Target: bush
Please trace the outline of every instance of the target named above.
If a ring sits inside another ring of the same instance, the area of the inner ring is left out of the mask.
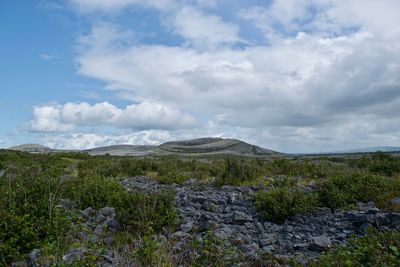
[[[335,251],[323,254],[318,261],[317,261],[309,265],[317,267],[320,266],[372,266],[399,266],[400,258],[400,234],[398,231],[384,232],[377,232],[373,231],[363,237],[351,239],[346,246],[340,247]]]
[[[70,223],[69,218],[66,213],[56,207],[60,194],[60,188],[64,181],[59,177],[65,165],[55,162],[54,158],[38,157],[33,162],[29,156],[23,160],[18,159],[14,161],[12,166],[9,166],[6,174],[0,181],[0,265],[5,265],[9,262],[14,260],[23,258],[26,253],[45,244],[58,243],[65,233]]]
[[[359,168],[368,170],[373,173],[388,176],[392,176],[400,173],[400,157],[394,157],[390,154],[381,152],[377,152],[369,156],[365,156],[359,159],[350,161],[350,164]]]
[[[288,217],[299,213],[303,213],[312,210],[316,205],[316,198],[315,194],[305,192],[301,190],[290,190],[287,188],[278,188],[276,189],[272,189],[268,191],[258,192],[255,198],[255,204],[256,208],[261,214],[265,220],[269,220],[278,223],[282,223]]]
[[[330,178],[322,182],[318,187],[317,192],[319,197],[319,201],[322,206],[333,208],[345,208],[349,205],[354,204],[358,201],[364,202],[373,201],[382,206],[386,206],[391,198],[400,195],[400,181],[396,179],[370,174],[353,174],[348,176],[338,176]]]
[[[96,209],[107,206],[115,207],[118,219],[126,229],[138,235],[155,231],[159,231],[164,227],[172,226],[176,218],[176,214],[173,208],[173,201],[174,195],[171,191],[149,192],[131,192],[114,180],[101,177],[92,177],[83,179],[79,178],[71,179],[66,185],[63,197],[74,200],[80,209],[92,207]]]
[[[260,176],[260,166],[258,162],[254,160],[245,160],[241,159],[227,158],[224,163],[221,173],[217,178],[216,185],[240,185],[245,182],[257,180]]]

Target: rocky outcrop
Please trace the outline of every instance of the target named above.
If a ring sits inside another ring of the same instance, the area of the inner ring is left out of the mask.
[[[368,227],[373,227],[381,229],[392,229],[400,226],[400,215],[396,213],[385,213],[376,208],[374,203],[358,203],[358,209],[353,211],[331,210],[327,208],[318,208],[312,212],[294,216],[281,224],[264,221],[258,216],[253,204],[252,199],[259,188],[250,186],[224,186],[219,188],[198,184],[194,179],[182,185],[160,185],[146,177],[124,178],[121,184],[135,190],[149,190],[170,189],[176,191],[175,205],[180,217],[180,225],[178,231],[171,236],[176,240],[175,251],[184,255],[194,252],[187,251],[190,247],[189,243],[195,240],[200,243],[205,241],[210,232],[217,238],[223,241],[223,245],[226,249],[234,247],[233,257],[240,257],[249,260],[256,260],[261,254],[270,253],[280,258],[297,258],[299,262],[304,262],[319,255],[319,253],[336,245],[344,244],[351,235],[363,235]]]

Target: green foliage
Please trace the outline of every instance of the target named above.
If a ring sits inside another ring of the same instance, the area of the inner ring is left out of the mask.
[[[400,157],[394,157],[390,154],[381,152],[377,152],[369,156],[365,156],[360,159],[351,161],[351,164],[356,166],[359,168],[366,169],[373,173],[379,174],[387,176],[392,176],[400,173]]]
[[[278,188],[267,191],[263,191],[256,194],[255,201],[255,205],[257,209],[262,215],[266,220],[273,221],[277,223],[282,223],[287,218],[298,213],[303,213],[312,210],[316,205],[316,196],[311,193],[307,193],[303,191],[298,189],[294,190],[290,190],[287,188]]]
[[[64,238],[68,231],[73,216],[57,206],[61,199],[69,199],[75,202],[81,210],[88,207],[99,208],[106,206],[111,206],[116,208],[118,220],[129,234],[137,236],[158,232],[163,228],[173,225],[176,218],[176,214],[173,208],[174,193],[165,191],[148,193],[140,192],[130,192],[119,184],[116,180],[108,178],[101,172],[104,176],[89,175],[90,172],[96,168],[96,159],[91,159],[87,168],[81,169],[86,172],[87,177],[81,177],[74,174],[76,164],[86,165],[83,162],[84,154],[55,154],[47,155],[12,152],[0,152],[0,161],[6,170],[5,175],[0,178],[0,265],[5,265],[12,261],[23,258],[33,249],[51,245],[54,251],[60,252]],[[135,166],[149,163],[136,162],[132,164],[127,160],[115,161],[118,170],[129,174],[136,171]],[[98,159],[99,169],[103,172],[102,166],[102,159]]]
[[[60,194],[60,188],[64,181],[60,178],[64,165],[62,164],[55,164],[55,158],[37,157],[33,160],[29,155],[22,161],[22,156],[18,153],[12,153],[9,155],[3,156],[3,160],[8,161],[13,160],[13,166],[8,166],[6,175],[0,180],[0,264],[4,264],[12,260],[18,259],[22,258],[25,254],[47,242],[59,242],[63,235],[63,229],[66,229],[70,222],[69,218],[66,213],[56,207]]]
[[[377,232],[373,231],[363,237],[351,239],[346,246],[340,247],[335,251],[323,254],[319,260],[310,265],[315,267],[322,266],[347,266],[351,267],[362,266],[368,266],[372,267],[379,266],[399,266],[400,260],[400,232],[396,231],[384,232]]]
[[[354,174],[347,176],[339,176],[333,177],[321,182],[317,190],[319,198],[320,205],[332,208],[344,208],[349,205],[354,204],[358,201],[366,202],[373,201],[382,206],[386,206],[390,199],[396,196],[400,195],[400,182],[398,179],[370,174]]]
[[[247,181],[254,181],[261,176],[260,171],[260,166],[258,161],[253,160],[249,160],[237,159],[228,157],[225,161],[220,175],[217,180],[217,185],[227,185],[225,184],[234,185],[239,185]]]
[[[217,237],[213,234],[212,229],[206,233],[206,235],[203,240],[203,242],[199,242],[195,241],[193,245],[198,255],[193,259],[192,266],[196,267],[197,266],[213,266],[217,267],[228,266],[232,266],[236,260],[233,258],[234,250],[231,248],[226,249],[224,246],[224,240]]]
[[[147,235],[142,238],[140,247],[134,250],[131,254],[132,257],[139,262],[141,266],[169,266],[171,265],[168,258],[167,259],[165,249],[163,246],[162,240],[154,236],[149,236]]]
[[[88,178],[73,178],[66,183],[65,190],[63,197],[74,200],[80,209],[88,207],[99,208],[107,206],[115,207],[117,212],[118,219],[127,230],[140,234],[156,231],[160,231],[164,227],[172,226],[176,217],[176,214],[173,208],[173,200],[174,194],[168,191],[152,192],[133,192],[129,191],[114,180],[102,177],[92,177]]]

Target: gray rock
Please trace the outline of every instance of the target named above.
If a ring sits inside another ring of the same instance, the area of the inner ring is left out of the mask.
[[[95,217],[90,219],[93,221],[97,223],[103,223],[107,218],[107,217],[101,214],[99,214]]]
[[[91,207],[86,208],[85,210],[81,211],[81,215],[86,219],[90,219],[95,213],[95,210]]]
[[[96,235],[100,235],[104,230],[104,228],[105,228],[103,224],[100,224],[96,226],[94,230],[94,232]]]
[[[105,249],[102,255],[103,258],[106,262],[110,263],[114,263],[115,261],[115,254],[114,252],[107,249]]]
[[[199,195],[201,196],[196,196],[193,198],[193,202],[198,202],[196,203],[204,204],[207,200],[207,198],[203,196]]]
[[[113,230],[117,231],[121,229],[121,227],[118,221],[114,219],[111,219],[106,222],[106,223],[109,229],[112,230]]]
[[[362,224],[368,222],[368,220],[367,215],[363,214],[360,214],[352,212],[346,212],[345,215],[350,222],[357,224]]]
[[[373,227],[374,226],[370,223],[368,222],[363,224],[358,228],[358,229],[361,234],[365,234],[367,233],[368,229],[372,229]]]
[[[262,251],[266,253],[271,253],[276,251],[276,247],[273,245],[269,245],[262,247]]]
[[[0,178],[4,176],[5,172],[4,170],[0,170]]]
[[[400,197],[395,197],[397,198],[393,198],[390,202],[391,204],[396,206],[399,205],[400,205]]]
[[[84,248],[77,248],[73,249],[70,249],[62,258],[66,263],[70,264],[74,262],[76,260],[82,259],[83,258],[86,251],[86,249]]]
[[[104,207],[99,210],[99,214],[100,214],[106,217],[110,218],[114,218],[115,216],[115,208],[111,207]]]
[[[216,232],[214,233],[216,237],[223,240],[226,240],[233,234],[233,230],[231,228],[225,227],[224,228],[220,228],[214,231]]]
[[[36,249],[32,250],[28,255],[27,260],[27,265],[30,267],[36,266],[37,259],[38,257],[42,252],[42,250],[40,249]]]
[[[309,249],[313,251],[322,251],[331,246],[332,244],[332,243],[329,237],[324,236],[320,235],[322,236],[317,236],[313,238],[313,242],[309,245]]]
[[[190,221],[186,223],[180,225],[180,229],[184,232],[190,232],[193,228],[194,224],[193,221]]]
[[[264,247],[269,245],[275,243],[276,239],[276,235],[274,234],[265,234],[267,235],[263,235],[262,238],[259,243],[260,243],[261,246]]]
[[[232,216],[232,222],[236,224],[244,224],[245,222],[249,222],[253,220],[251,216],[248,215],[243,212],[238,211],[234,211],[233,215]]]
[[[380,212],[380,210],[378,208],[374,207],[369,209],[365,212],[368,214],[374,215]]]
[[[19,261],[11,263],[11,267],[27,267],[28,265],[27,266],[27,261]]]
[[[388,219],[390,226],[398,226],[400,223],[400,214],[396,213],[390,213],[386,215],[387,220]]]
[[[192,236],[190,234],[180,231],[173,233],[171,236],[172,239],[175,240],[183,240],[192,238]]]

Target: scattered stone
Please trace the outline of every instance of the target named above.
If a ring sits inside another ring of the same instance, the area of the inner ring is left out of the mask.
[[[368,229],[373,229],[373,225],[370,223],[368,222],[363,224],[359,227],[358,231],[359,230],[362,235],[363,233],[363,235],[367,233]]]
[[[207,201],[207,198],[203,196],[196,196],[193,198],[193,202],[203,204]]]
[[[184,232],[190,232],[193,228],[194,224],[193,221],[190,221],[186,223],[180,225],[180,229]]]
[[[114,218],[115,216],[115,208],[109,207],[104,207],[99,210],[99,214],[103,215],[105,217],[110,218]]]
[[[84,248],[76,248],[74,249],[70,249],[62,258],[65,262],[69,264],[76,260],[82,259],[83,258],[86,251],[86,249]]]
[[[95,213],[95,210],[91,207],[86,208],[85,210],[81,211],[81,215],[86,219],[88,219],[92,217]]]
[[[237,211],[236,210],[233,214],[232,219],[233,223],[238,224],[243,224],[243,223],[252,221],[252,217],[248,215],[243,212]]]
[[[313,242],[309,245],[309,249],[313,251],[317,251],[319,252],[324,250],[332,245],[332,243],[329,237],[323,236],[317,236],[313,238]]]
[[[103,237],[103,243],[107,246],[108,246],[112,245],[114,241],[113,238],[109,237],[105,237],[104,239]]]
[[[400,223],[400,214],[398,213],[390,213],[386,215],[387,220],[388,218],[389,224],[390,226],[395,227],[399,225]]]
[[[28,265],[27,266],[27,261],[19,261],[11,263],[11,267],[27,267]]]
[[[106,222],[106,223],[109,229],[113,231],[117,231],[121,229],[121,227],[117,220],[113,219],[111,219]]]
[[[36,266],[36,262],[38,257],[42,252],[43,251],[39,249],[35,249],[31,251],[28,255],[27,260],[27,264],[29,267],[33,267]]]
[[[104,225],[102,224],[100,224],[96,226],[94,230],[94,233],[97,235],[101,234],[104,230]]]
[[[393,198],[390,202],[391,204],[395,206],[400,205],[400,197],[395,197],[397,198]],[[1,178],[1,174],[0,176]]]

